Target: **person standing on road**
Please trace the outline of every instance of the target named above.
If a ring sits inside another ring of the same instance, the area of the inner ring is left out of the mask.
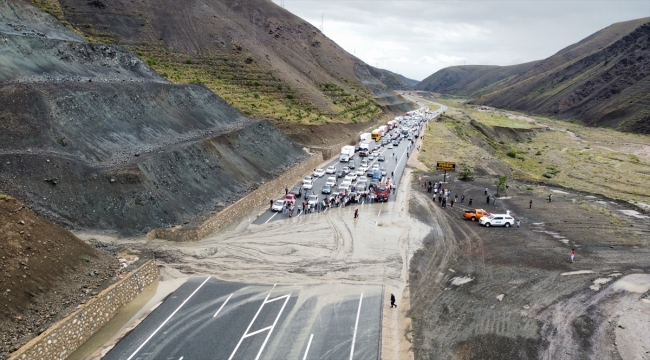
[[[571,263],[575,262],[574,261],[575,251],[576,250],[572,249],[570,255]]]
[[[520,227],[520,221],[518,218],[516,224],[518,230]]]
[[[358,208],[356,208],[354,212],[354,217],[355,219],[358,218]]]
[[[465,195],[461,195],[461,203],[464,203]]]
[[[486,196],[488,193],[488,189],[486,186],[484,193]]]
[[[486,198],[486,204],[489,205],[490,203],[490,198],[489,194]]]
[[[552,201],[552,194],[549,194],[548,198],[548,202],[551,203]]]
[[[271,198],[270,203],[270,207],[272,210],[273,205],[273,201]]]
[[[288,193],[288,188],[285,184],[285,195],[289,194]]]
[[[470,198],[468,203],[468,207],[469,205],[471,208],[473,200],[470,196]]]
[[[453,198],[452,198],[450,201],[450,206],[452,209],[455,201]]]
[[[394,294],[391,293],[390,299],[391,301],[391,308],[395,307],[396,309],[397,307],[396,303],[396,299],[394,295]]]
[[[497,201],[496,195],[494,195],[493,198],[493,205],[495,206],[496,205],[496,201]]]
[[[532,209],[532,198],[529,202],[529,209]]]
[[[391,174],[391,178],[394,178],[394,171],[392,171]]]

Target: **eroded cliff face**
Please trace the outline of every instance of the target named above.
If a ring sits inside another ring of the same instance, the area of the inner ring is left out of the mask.
[[[142,233],[154,228],[183,223],[218,210],[306,157],[306,153],[270,123],[246,117],[208,89],[199,85],[177,85],[170,83],[122,47],[88,43],[46,15],[28,5],[3,1],[0,5],[0,39],[3,43],[3,52],[0,56],[0,156],[0,190],[23,201],[37,212],[71,228],[116,231],[125,235]]]

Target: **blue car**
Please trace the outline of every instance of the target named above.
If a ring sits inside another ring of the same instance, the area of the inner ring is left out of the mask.
[[[375,170],[372,177],[374,179],[381,180],[382,178],[382,174],[380,170]]]

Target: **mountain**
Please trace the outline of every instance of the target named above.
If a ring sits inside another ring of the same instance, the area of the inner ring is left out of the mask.
[[[542,61],[515,81],[497,90],[478,98],[477,103],[557,117],[561,119],[577,119],[588,125],[613,127],[621,130],[644,133],[650,133],[650,25],[649,18],[645,18],[612,25]]]
[[[566,120],[575,119],[592,126],[606,126],[626,131],[650,134],[650,17],[614,24],[560,51],[549,58],[536,62],[508,67],[509,77],[498,73],[504,69],[496,67],[485,67],[471,71],[467,69],[444,69],[424,80],[418,87],[427,90],[475,97],[474,103],[544,115]],[[530,67],[517,74],[510,71],[521,66]],[[495,81],[484,81],[480,79],[492,79]]]
[[[91,41],[122,44],[144,60],[164,77],[175,83],[194,83],[203,84],[247,115],[272,121],[277,124],[287,122],[312,125],[364,123],[395,111],[400,112],[412,109],[412,105],[392,91],[374,76],[367,65],[341,48],[318,29],[269,0],[190,0],[186,1],[162,0],[125,1],[119,0],[38,0],[38,4]],[[310,129],[306,133],[312,133],[318,130]]]
[[[88,42],[47,14],[25,3],[0,0],[0,37],[2,44],[0,55],[0,191],[20,200],[39,214],[73,229],[109,230],[124,235],[141,234],[151,229],[189,222],[217,211],[276,176],[307,156],[301,147],[268,122],[252,119],[239,112],[204,86],[171,84],[123,47]]]
[[[392,72],[388,70],[376,68],[369,65],[366,67],[372,76],[378,79],[392,90],[412,90],[414,86],[418,84],[418,81],[407,78],[399,74]]]
[[[415,90],[427,91],[445,94],[449,94],[465,96],[472,96],[489,91],[491,87],[500,82],[511,79],[525,73],[537,64],[537,62],[530,62],[518,65],[506,66],[471,65],[455,66],[442,69],[431,75],[420,82],[415,86]]]

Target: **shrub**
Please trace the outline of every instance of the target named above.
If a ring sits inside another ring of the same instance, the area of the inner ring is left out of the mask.
[[[294,95],[292,94],[287,94],[286,97],[288,99],[294,99]]]
[[[467,181],[472,180],[473,176],[473,171],[466,163],[462,163],[460,164],[461,170],[459,173],[459,179],[463,181]]]
[[[516,158],[517,156],[517,151],[513,150],[511,150],[507,152],[507,156],[508,156],[512,158]]]

